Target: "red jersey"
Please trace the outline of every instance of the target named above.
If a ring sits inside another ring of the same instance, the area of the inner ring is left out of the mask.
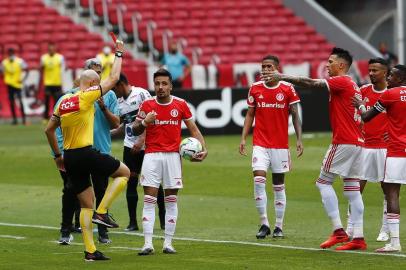
[[[364,146],[364,140],[362,132],[361,117],[358,110],[352,104],[352,97],[357,96],[361,99],[361,93],[356,83],[352,80],[350,76],[347,75],[343,76],[335,76],[325,80],[330,93],[329,100],[329,116],[333,135],[332,144],[350,144]]]
[[[252,85],[249,91],[247,102],[249,107],[255,107],[255,124],[253,136],[253,145],[270,148],[288,149],[288,130],[289,106],[300,101],[299,97],[291,84],[282,81],[273,87],[267,87],[263,81],[259,81]]]
[[[400,87],[396,87],[388,90],[382,94],[379,100],[375,105],[374,108],[380,112],[384,112],[385,109],[387,113],[389,135],[390,139],[388,143],[387,150],[388,148],[387,157],[406,157],[406,118],[404,114],[406,113],[406,86],[402,86]]]
[[[149,112],[154,111],[157,113],[155,122],[146,127],[145,153],[160,152],[178,152],[181,139],[181,128],[182,120],[188,120],[192,118],[191,112],[185,100],[171,95],[171,102],[164,104],[159,104],[155,98],[146,100],[142,103],[137,116],[137,120],[143,120]]]
[[[388,121],[386,111],[383,112],[368,122],[364,123],[363,128],[364,129],[365,145],[366,148],[386,148],[387,144],[384,140],[384,135],[388,130]],[[365,102],[367,110],[373,107],[376,102],[378,101],[381,96],[386,90],[379,91],[375,90],[373,84],[367,84],[369,85],[361,86],[360,90],[362,94],[363,101]]]

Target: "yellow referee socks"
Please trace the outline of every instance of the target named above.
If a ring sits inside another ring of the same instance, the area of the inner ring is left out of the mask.
[[[96,249],[93,238],[93,225],[92,223],[93,209],[85,208],[81,208],[80,215],[80,225],[81,225],[83,241],[85,246],[85,250],[90,253],[95,253]]]
[[[107,188],[104,196],[96,211],[96,212],[100,214],[104,214],[107,213],[107,209],[111,206],[112,203],[116,198],[124,189],[127,185],[128,179],[127,177],[117,177],[110,183],[109,184]]]

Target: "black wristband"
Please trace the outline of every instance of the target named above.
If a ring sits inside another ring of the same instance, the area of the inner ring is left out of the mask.
[[[115,54],[116,57],[120,57],[120,59],[123,55],[123,52],[119,51],[116,51]]]
[[[100,109],[103,113],[104,112],[106,111],[106,107],[100,107]]]
[[[63,155],[60,153],[56,154],[54,154],[54,157],[55,159],[60,157]]]

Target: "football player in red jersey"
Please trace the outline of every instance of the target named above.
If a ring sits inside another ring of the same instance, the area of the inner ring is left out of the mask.
[[[172,254],[177,252],[172,245],[172,239],[175,231],[178,213],[177,200],[178,190],[183,187],[182,179],[181,160],[179,153],[179,146],[181,139],[181,125],[183,120],[191,135],[201,142],[203,148],[202,152],[195,154],[191,161],[203,161],[208,154],[204,139],[201,133],[193,120],[190,110],[185,100],[171,95],[172,85],[172,78],[170,73],[164,69],[159,69],[154,75],[154,85],[156,96],[144,101],[141,106],[133,126],[133,131],[137,136],[146,130],[145,147],[145,154],[140,177],[140,183],[144,189],[144,205],[142,219],[145,243],[138,255],[150,255],[154,253],[152,241],[153,229],[155,218],[155,208],[159,186],[162,184],[165,195],[164,201],[166,210],[165,219],[165,238],[163,246],[163,252],[167,254]]]
[[[362,148],[364,144],[364,140],[362,132],[361,117],[357,109],[352,106],[352,99],[355,95],[361,97],[361,93],[356,83],[347,74],[352,63],[352,57],[348,51],[340,48],[334,48],[327,62],[327,68],[330,78],[326,80],[314,79],[304,77],[292,76],[271,71],[262,73],[262,77],[266,82],[271,81],[286,81],[298,86],[309,88],[328,90],[330,95],[329,100],[329,113],[333,136],[331,144],[325,156],[318,180],[315,182],[320,191],[324,207],[333,225],[333,234],[324,242],[319,246],[322,248],[328,248],[339,243],[349,242],[336,248],[336,250],[343,250],[366,249],[367,245],[364,239],[363,230],[363,220],[364,206],[360,190],[359,179],[361,175]],[[344,194],[348,199],[352,211],[350,215],[354,229],[353,238],[350,242],[347,234],[343,228],[338,207],[338,200],[336,194],[332,185],[336,176],[342,177],[344,181]]]
[[[406,119],[404,115],[406,111],[406,65],[396,65],[390,72],[388,79],[388,90],[383,94],[372,108],[367,110],[361,100],[354,98],[354,105],[361,110],[362,121],[368,122],[381,113],[386,112],[388,120],[389,139],[387,149],[387,153],[385,167],[385,174],[383,182],[383,186],[387,203],[387,221],[390,237],[390,243],[376,250],[378,252],[397,252],[401,251],[399,235],[400,207],[399,200],[400,184],[406,184]]]
[[[260,81],[253,84],[250,88],[247,101],[248,109],[245,119],[239,150],[241,155],[246,155],[245,147],[246,143],[246,138],[251,128],[255,117],[255,125],[253,137],[253,143],[252,166],[254,178],[254,195],[257,210],[260,216],[260,222],[261,226],[256,236],[258,239],[262,239],[271,233],[267,213],[266,175],[269,168],[272,172],[272,180],[274,195],[274,204],[276,221],[272,236],[275,237],[283,237],[283,221],[286,205],[286,196],[285,191],[284,176],[290,169],[290,155],[288,143],[288,124],[289,114],[291,114],[297,138],[297,155],[301,156],[303,152],[302,135],[301,123],[298,111],[299,97],[291,84],[282,81],[274,82],[268,82]],[[279,60],[276,56],[268,55],[262,59],[262,72],[279,70]]]
[[[370,122],[364,123],[363,128],[364,130],[365,144],[363,152],[362,170],[360,184],[360,192],[362,193],[367,182],[376,183],[381,183],[382,189],[383,187],[384,169],[386,156],[388,123],[386,113],[382,113]],[[367,109],[372,108],[379,99],[382,94],[387,90],[387,77],[389,69],[389,66],[386,60],[382,58],[374,58],[369,60],[369,64],[368,67],[371,84],[366,84],[360,88],[363,100]],[[376,240],[386,242],[389,238],[386,220],[386,201],[384,198],[384,203],[382,221],[382,225],[378,236]],[[352,238],[353,230],[352,221],[348,218],[346,233]]]

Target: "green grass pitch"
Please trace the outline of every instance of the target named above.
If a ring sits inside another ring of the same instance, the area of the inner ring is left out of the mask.
[[[258,219],[253,198],[253,183],[249,157],[243,157],[238,154],[239,136],[206,136],[210,156],[201,164],[184,162],[184,188],[179,195],[179,217],[174,245],[179,254],[170,256],[161,253],[163,233],[156,224],[154,244],[157,253],[153,256],[139,257],[137,252],[144,242],[140,234],[125,234],[123,229],[128,223],[127,211],[124,194],[115,202],[111,210],[121,227],[110,231],[111,245],[95,245],[113,260],[106,262],[84,263],[83,258],[83,247],[80,235],[75,234],[74,246],[60,246],[55,243],[59,236],[62,181],[50,156],[50,151],[41,124],[26,127],[1,125],[0,132],[0,269],[193,269],[402,269],[406,268],[406,254],[383,256],[373,253],[374,249],[384,245],[375,241],[381,223],[382,197],[379,185],[368,184],[364,195],[365,209],[365,235],[368,245],[367,252],[340,253],[319,250],[318,246],[331,232],[331,225],[323,209],[319,193],[314,184],[325,152],[330,141],[330,134],[306,135],[304,156],[297,160],[292,147],[293,169],[286,177],[287,207],[284,229],[285,239],[275,239],[256,240],[255,235],[258,229]],[[338,179],[334,185],[339,197],[343,222],[345,221],[346,203],[342,195],[342,183]],[[113,144],[113,155],[122,159],[122,142],[116,140]],[[272,187],[268,185],[268,202],[273,202]],[[401,240],[406,238],[406,228],[401,222]],[[274,221],[273,204],[268,209],[270,221]],[[142,210],[142,199],[138,209],[138,217]],[[142,191],[139,187],[139,193],[142,198]],[[291,146],[295,145],[292,137]]]

